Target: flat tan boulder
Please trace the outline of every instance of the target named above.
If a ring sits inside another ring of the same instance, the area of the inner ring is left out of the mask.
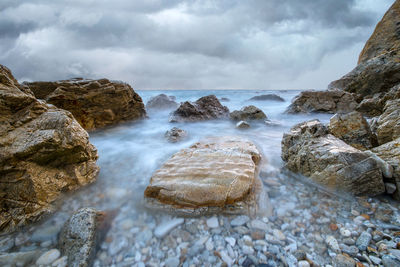
[[[223,210],[229,213],[241,213],[256,206],[257,192],[261,187],[258,177],[258,167],[261,160],[261,155],[256,146],[250,141],[237,137],[216,137],[206,139],[176,153],[158,170],[152,176],[150,182],[144,193],[147,200],[153,204],[167,204],[175,210],[180,210],[185,212],[202,214],[211,211]]]

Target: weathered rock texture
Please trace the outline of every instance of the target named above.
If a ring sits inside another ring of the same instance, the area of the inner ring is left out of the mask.
[[[395,197],[399,200],[400,200],[400,138],[398,138],[393,141],[389,142],[378,147],[373,148],[371,151],[373,152],[392,166],[394,171],[393,172],[393,178],[388,182],[394,182],[392,183],[396,184],[397,189],[394,193]]]
[[[151,109],[160,110],[164,110],[175,109],[178,107],[178,103],[175,102],[171,97],[164,94],[160,94],[158,95],[153,97],[148,101],[146,105],[146,109],[150,110]]]
[[[230,113],[230,118],[235,121],[239,121],[254,120],[258,120],[267,119],[267,117],[264,112],[260,109],[252,105],[248,106],[243,107],[240,111],[236,110]]]
[[[259,185],[258,168],[261,158],[260,153],[254,144],[238,137],[220,137],[206,139],[176,153],[158,170],[154,173],[144,193],[149,200],[154,199],[158,202],[171,205],[176,209],[190,210],[189,212],[201,214],[210,210],[222,210],[226,212],[246,212],[251,207],[255,207],[255,193]]]
[[[249,99],[251,101],[275,101],[284,102],[285,100],[281,97],[279,95],[273,94],[267,94],[263,95],[255,96]]]
[[[62,254],[68,257],[68,266],[77,266],[82,267],[91,266],[96,254],[97,247],[100,245],[104,237],[110,226],[110,219],[105,213],[97,211],[91,208],[82,208],[73,214],[65,224],[60,234],[59,241],[59,247]]]
[[[396,0],[394,4],[391,7],[386,13],[382,19],[377,25],[374,32],[367,42],[365,46],[360,54],[358,63],[362,63],[373,58],[391,51],[400,49],[400,1]]]
[[[22,92],[21,87],[13,77],[8,69],[0,65],[0,211],[0,231],[10,231],[17,227],[36,220],[45,212],[49,210],[50,203],[59,197],[62,192],[72,190],[94,181],[99,169],[96,164],[97,152],[94,146],[90,144],[87,132],[85,131],[68,111],[62,110],[39,101],[32,95]]]
[[[282,158],[286,163],[287,168],[294,172],[298,172],[310,178],[316,182],[337,190],[341,190],[350,192],[356,195],[376,195],[385,192],[381,170],[375,159],[367,154],[349,145],[332,135],[328,133],[328,129],[321,123],[317,120],[302,123],[293,127],[289,133],[284,134],[282,142]]]
[[[30,88],[37,98],[42,99],[60,108],[70,111],[85,130],[91,130],[122,122],[144,118],[146,114],[143,103],[141,98],[128,84],[119,82],[113,82],[106,79],[94,80],[74,79],[70,80],[51,82],[40,82],[24,83]]]
[[[196,102],[191,102],[187,101],[183,103],[181,103],[177,110],[175,110],[170,118],[170,122],[186,121],[190,122],[208,120],[223,118],[228,117],[229,113],[229,109],[225,106],[221,105],[216,96],[212,95],[199,98]]]
[[[358,149],[363,150],[367,150],[371,148],[376,145],[376,141],[368,123],[361,113],[355,111],[350,113],[344,114],[336,114],[330,119],[329,128],[330,133],[336,137],[342,140],[348,144]]]
[[[173,127],[173,128],[167,131],[166,131],[165,135],[164,135],[167,140],[172,143],[175,143],[180,141],[187,137],[187,132],[184,130],[180,129],[176,127]]]
[[[318,91],[304,91],[294,98],[291,105],[287,108],[286,112],[291,114],[300,113],[311,113],[315,112],[330,113],[344,113],[354,111],[357,105],[357,103],[352,94],[342,91],[338,90]]]
[[[400,137],[400,99],[395,100],[390,100],[386,103],[383,114],[379,118],[377,122],[377,136],[379,144],[383,144],[391,141],[399,137]]]

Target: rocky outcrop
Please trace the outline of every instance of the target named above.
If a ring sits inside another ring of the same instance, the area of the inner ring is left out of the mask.
[[[301,113],[312,113],[316,112],[327,113],[346,113],[355,110],[357,103],[354,98],[352,94],[339,90],[317,91],[310,90],[312,91],[304,91],[294,98],[291,105],[287,108],[286,113],[292,114]]]
[[[279,95],[273,94],[267,94],[263,95],[255,96],[249,99],[249,101],[275,101],[284,102],[285,100],[281,97]]]
[[[368,123],[361,113],[355,111],[350,113],[344,114],[336,114],[330,119],[329,128],[330,133],[336,137],[342,140],[348,144],[358,149],[363,150],[367,150],[371,148],[376,145],[376,141]]]
[[[85,130],[92,130],[122,122],[144,118],[146,114],[143,103],[141,98],[128,84],[120,82],[113,82],[106,79],[94,80],[87,80],[79,79],[50,82],[39,82],[25,83],[39,99],[43,99],[52,104],[60,108],[70,111]]]
[[[377,122],[377,136],[379,144],[383,144],[391,141],[399,137],[400,137],[400,99],[395,100],[390,100],[386,103],[383,114],[379,118]]]
[[[152,110],[150,109],[159,110],[166,110],[175,109],[178,107],[178,103],[175,102],[171,97],[164,94],[160,94],[158,95],[153,97],[147,102],[146,107],[147,110]]]
[[[224,118],[228,117],[229,113],[229,109],[225,106],[221,105],[216,96],[212,95],[202,97],[195,102],[191,102],[187,101],[183,103],[181,103],[177,110],[175,110],[170,118],[170,122],[189,122],[209,120]]]
[[[33,96],[22,91],[20,87],[7,68],[0,66],[0,211],[0,231],[10,231],[18,227],[38,219],[42,214],[50,209],[50,203],[59,197],[62,192],[72,190],[94,181],[99,170],[96,164],[97,152],[94,146],[89,143],[89,137],[87,133],[68,111],[62,110],[38,100]]]
[[[67,256],[68,260],[68,266],[80,266],[82,267],[91,266],[96,254],[96,250],[101,243],[110,226],[110,219],[105,213],[97,211],[91,208],[82,208],[73,214],[65,224],[60,234],[59,241],[59,247],[62,254]]]
[[[236,110],[230,113],[230,116],[231,120],[238,121],[254,120],[258,120],[267,119],[267,117],[264,112],[260,109],[252,105],[248,106],[243,107],[240,111]]]
[[[371,151],[391,165],[393,168],[393,176],[391,180],[388,176],[387,181],[395,184],[397,188],[396,192],[394,192],[394,194],[399,201],[400,199],[400,138],[395,139],[395,140],[374,148]]]
[[[361,63],[353,70],[338,80],[332,82],[328,87],[330,89],[338,89],[357,94],[361,100],[366,97],[371,96],[377,93],[384,93],[389,91],[394,86],[400,83],[400,50],[391,51]]]
[[[359,56],[359,64],[386,53],[395,50],[399,50],[400,48],[400,1],[396,0],[394,4],[391,7],[386,13],[382,19],[377,25],[374,32],[367,42],[365,46]]]
[[[376,160],[367,153],[361,151],[347,144],[329,133],[327,128],[317,120],[302,123],[293,127],[290,132],[284,134],[282,142],[282,158],[286,163],[286,167],[291,171],[300,173],[316,182],[336,190],[341,190],[350,192],[356,195],[368,195],[372,196],[385,192],[382,175],[382,172]]]
[[[173,127],[173,128],[167,131],[166,131],[165,135],[164,135],[167,140],[172,143],[175,143],[180,141],[187,137],[187,132],[184,130],[180,129],[176,127]]]
[[[176,153],[158,170],[152,176],[150,182],[144,193],[146,198],[153,207],[158,204],[170,205],[176,211],[194,214],[202,214],[214,211],[222,211],[230,213],[243,213],[256,208],[256,194],[259,187],[258,168],[261,158],[260,153],[254,144],[238,137],[219,137],[206,139]]]
[[[241,129],[246,129],[250,128],[250,124],[248,122],[244,121],[240,121],[236,124],[236,128]]]

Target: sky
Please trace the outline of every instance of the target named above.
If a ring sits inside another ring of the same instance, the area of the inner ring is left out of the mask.
[[[105,78],[128,82],[135,89],[325,89],[330,82],[339,78],[356,66],[358,55],[377,24],[394,0],[195,0],[186,1],[174,0],[30,0],[0,0],[0,63],[11,69],[15,77],[20,81],[57,80],[76,77],[93,78]]]

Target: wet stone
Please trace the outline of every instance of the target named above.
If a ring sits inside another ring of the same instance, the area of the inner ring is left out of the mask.
[[[60,256],[60,251],[56,249],[52,249],[44,253],[37,259],[36,264],[39,265],[49,265],[59,258]]]
[[[14,239],[10,237],[5,237],[0,240],[0,252],[6,252],[11,249],[14,245]]]
[[[367,248],[372,238],[371,234],[367,232],[362,232],[360,236],[358,238],[356,242],[356,246],[362,251],[365,251]]]
[[[244,215],[240,215],[235,218],[230,222],[231,226],[235,227],[236,226],[241,226],[247,223],[250,219],[248,216]]]

